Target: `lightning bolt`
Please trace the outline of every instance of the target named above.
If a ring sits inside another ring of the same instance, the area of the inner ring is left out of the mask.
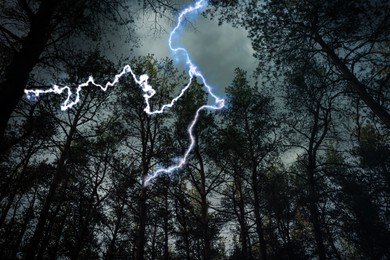
[[[191,60],[189,55],[186,49],[182,47],[176,47],[172,44],[174,36],[182,25],[185,16],[203,8],[207,5],[207,0],[200,0],[184,9],[179,15],[176,26],[172,30],[169,36],[169,47],[174,55],[183,54],[185,58],[185,63],[188,67],[189,82],[185,87],[181,89],[180,93],[167,104],[162,105],[160,109],[151,111],[149,100],[157,93],[148,82],[149,76],[144,74],[138,78],[129,65],[124,66],[121,72],[115,76],[113,82],[107,82],[104,86],[95,82],[91,75],[87,81],[77,86],[75,95],[75,99],[71,102],[72,91],[70,87],[54,85],[49,89],[44,90],[40,89],[26,89],[25,94],[28,99],[36,99],[42,94],[46,94],[53,93],[58,94],[67,93],[67,97],[61,106],[61,110],[66,110],[72,107],[80,101],[80,93],[83,88],[91,84],[99,88],[104,91],[118,83],[120,78],[125,75],[130,73],[134,80],[141,88],[145,95],[143,95],[146,105],[144,111],[150,115],[163,113],[165,109],[170,108],[182,97],[191,84],[192,80],[196,78],[200,79],[207,91],[214,101],[214,105],[203,105],[197,109],[193,118],[187,130],[190,140],[190,144],[183,155],[179,158],[175,164],[166,168],[160,168],[151,173],[146,175],[142,181],[142,185],[146,186],[155,178],[163,174],[170,174],[177,170],[181,169],[186,163],[189,155],[195,146],[195,138],[193,133],[193,129],[199,119],[199,115],[202,110],[218,110],[224,108],[224,100],[213,93],[212,89],[207,83],[203,75]]]

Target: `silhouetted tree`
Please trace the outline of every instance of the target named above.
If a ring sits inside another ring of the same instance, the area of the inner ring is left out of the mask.
[[[388,15],[390,8],[389,2],[385,0],[342,2],[335,0],[323,2],[319,0],[299,1],[284,0],[280,1],[269,0],[265,1],[230,1],[227,5],[225,0],[216,5],[222,12],[221,21],[229,21],[244,26],[249,30],[249,34],[255,54],[260,63],[259,71],[263,71],[268,68],[266,77],[280,75],[289,70],[289,65],[293,62],[299,63],[309,59],[313,62],[318,62],[332,69],[332,77],[336,77],[346,82],[348,87],[365,102],[365,103],[382,122],[389,128],[390,123],[388,91],[383,87],[388,85],[389,76],[382,77],[384,71],[388,71],[388,65],[385,58],[389,55],[389,41],[390,19]]]
[[[275,124],[272,110],[273,108],[272,99],[260,93],[260,90],[255,87],[250,86],[246,76],[246,72],[240,69],[235,69],[235,77],[231,85],[226,89],[229,109],[223,112],[222,121],[226,127],[223,131],[223,146],[221,150],[225,151],[223,156],[230,170],[229,175],[232,175],[231,195],[233,200],[229,202],[236,206],[233,209],[236,213],[240,227],[241,237],[242,243],[247,243],[246,240],[249,231],[247,225],[252,225],[252,223],[247,223],[249,216],[248,211],[254,212],[253,213],[257,244],[260,249],[259,257],[266,260],[269,254],[267,247],[267,235],[265,231],[264,214],[262,211],[263,195],[263,191],[265,179],[266,165],[276,151],[277,137],[275,130]],[[249,244],[241,244],[242,254],[250,257],[248,248]],[[241,198],[244,196],[249,198]]]

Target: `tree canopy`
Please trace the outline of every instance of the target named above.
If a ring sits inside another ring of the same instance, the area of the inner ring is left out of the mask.
[[[194,76],[188,89],[173,107],[160,114],[145,114],[144,94],[132,77],[122,77],[116,86],[105,92],[96,87],[84,88],[78,104],[65,111],[60,111],[61,96],[42,95],[36,100],[23,100],[23,90],[27,87],[47,89],[48,79],[64,84],[81,84],[92,74],[98,82],[107,82],[116,72],[116,63],[106,58],[110,44],[102,39],[102,28],[125,26],[128,30],[136,30],[140,10],[151,11],[157,20],[176,10],[176,1],[54,1],[4,0],[0,5],[0,248],[2,259],[251,259],[390,259],[390,127],[389,104],[390,3],[384,0],[362,1],[316,0],[210,1],[204,17],[246,28],[258,63],[253,67],[254,75],[242,68],[224,72],[234,78],[225,89],[225,107],[221,110],[202,110],[192,132],[195,144],[182,168],[169,174],[161,174],[146,186],[144,180],[151,172],[178,161],[190,143],[188,126],[198,108],[210,102],[205,86]],[[136,75],[147,74],[156,94],[150,101],[151,108],[156,110],[173,99],[188,82],[188,74],[172,60],[151,55],[132,57],[129,62]]]

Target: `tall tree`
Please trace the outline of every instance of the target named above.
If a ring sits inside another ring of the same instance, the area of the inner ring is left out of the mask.
[[[292,67],[286,82],[288,84],[286,88],[286,98],[285,102],[288,109],[286,117],[286,122],[292,131],[288,138],[287,144],[301,151],[301,155],[297,159],[297,167],[291,170],[298,176],[301,176],[301,184],[305,191],[298,196],[302,196],[303,206],[307,208],[309,214],[308,219],[311,223],[316,247],[316,253],[319,259],[326,259],[332,251],[327,249],[327,243],[331,248],[333,245],[332,234],[325,234],[324,230],[328,228],[323,220],[326,215],[327,208],[323,206],[330,199],[325,195],[328,191],[328,186],[325,181],[326,177],[322,169],[321,154],[326,141],[330,139],[331,133],[335,131],[332,125],[332,115],[334,114],[336,99],[340,94],[338,91],[339,87],[336,79],[335,81],[327,79],[327,74],[330,73],[321,66],[316,66],[310,63],[302,63]],[[338,257],[338,252],[333,248],[334,257]]]
[[[221,182],[221,170],[215,167],[210,157],[213,137],[216,129],[213,116],[207,111],[200,111],[197,124],[193,128],[193,134],[195,145],[189,158],[184,172],[180,173],[183,177],[186,187],[188,185],[187,192],[184,196],[188,196],[190,200],[179,200],[181,206],[186,208],[192,219],[194,219],[196,226],[188,228],[195,231],[195,238],[199,244],[197,249],[199,256],[203,259],[212,259],[217,256],[216,246],[212,246],[218,232],[217,218],[216,214],[211,213],[210,206],[210,201]],[[184,152],[190,144],[189,134],[187,128],[194,118],[196,111],[203,105],[207,103],[207,96],[202,84],[199,84],[195,78],[194,78],[189,89],[178,103],[174,110],[177,120],[175,124],[176,147]],[[184,220],[182,220],[182,227],[186,229]]]
[[[170,114],[158,114],[150,115],[144,112],[145,104],[144,100],[140,98],[143,94],[138,85],[133,81],[128,81],[123,83],[119,99],[120,109],[120,114],[126,134],[125,145],[124,149],[128,149],[130,154],[134,155],[137,159],[134,163],[134,170],[138,173],[140,182],[137,188],[134,192],[137,192],[137,207],[135,211],[137,225],[135,238],[136,258],[140,260],[145,258],[145,248],[147,247],[148,215],[149,210],[148,203],[150,190],[145,182],[148,175],[153,173],[157,166],[165,161],[167,153],[164,138],[167,134],[170,118]],[[149,83],[156,91],[156,95],[150,100],[151,104],[151,111],[160,109],[162,105],[167,103],[171,100],[174,90],[182,79],[182,77],[174,67],[172,61],[167,59],[162,61],[158,60],[151,55],[132,60],[134,72],[138,75],[149,74]]]
[[[235,183],[233,187],[235,196],[239,197],[244,195],[244,186],[249,187],[251,200],[252,209],[245,209],[253,212],[255,230],[260,251],[259,257],[262,259],[267,259],[268,255],[266,236],[264,229],[264,217],[262,211],[262,195],[266,164],[276,150],[276,146],[278,138],[275,132],[275,123],[272,110],[273,106],[272,99],[260,93],[260,90],[255,87],[250,86],[245,71],[238,68],[235,71],[235,77],[231,85],[226,89],[229,109],[223,112],[222,121],[227,127],[223,130],[225,134],[225,145],[224,150],[230,153],[224,158],[233,170],[232,172]],[[237,204],[239,210],[240,222],[246,219],[244,206],[242,201]],[[246,236],[245,223],[239,223],[242,230],[242,235]],[[243,254],[247,254],[245,247],[248,245],[243,245]]]

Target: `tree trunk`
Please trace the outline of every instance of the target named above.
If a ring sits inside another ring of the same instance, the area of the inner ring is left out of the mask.
[[[257,172],[255,170],[252,174],[252,180],[253,184],[252,185],[252,189],[254,198],[254,212],[256,223],[256,231],[259,238],[260,250],[261,258],[262,260],[266,260],[267,258],[267,248],[265,240],[264,235],[262,220],[260,213],[260,204],[258,188],[256,184],[257,184],[257,175],[256,177]]]
[[[318,256],[320,260],[325,260],[326,258],[325,249],[324,245],[323,238],[320,221],[319,218],[319,214],[318,209],[316,203],[316,194],[314,180],[313,172],[309,172],[308,174],[309,180],[308,178],[309,186],[309,202],[310,220],[312,223],[316,242],[317,252]]]
[[[166,188],[164,196],[164,205],[165,209],[164,222],[164,260],[168,260],[170,259],[169,252],[169,215],[170,217],[169,210],[169,204],[168,197],[169,183],[170,182],[166,183]]]
[[[212,259],[211,258],[211,244],[210,233],[208,225],[208,206],[206,188],[206,179],[204,166],[203,159],[200,153],[199,148],[196,144],[195,149],[195,154],[199,162],[200,169],[201,185],[200,189],[201,205],[201,226],[204,246],[203,259],[208,260]],[[198,143],[198,140],[195,142]]]
[[[147,136],[143,135],[143,140],[142,163],[142,171],[141,178],[142,182],[141,191],[139,197],[138,207],[139,211],[138,216],[139,214],[138,228],[136,238],[136,260],[143,260],[145,251],[145,243],[146,217],[147,217],[146,208],[147,192],[146,187],[144,184],[148,171],[148,163],[146,158],[147,142],[148,137],[146,133]]]
[[[17,259],[17,254],[19,250],[21,243],[22,245],[23,238],[27,229],[27,227],[30,221],[33,219],[34,215],[34,205],[36,197],[36,193],[35,193],[31,203],[30,204],[29,208],[26,211],[23,223],[21,226],[19,234],[13,247],[13,249],[9,259]]]
[[[23,41],[21,50],[15,54],[10,64],[5,71],[5,80],[0,83],[0,149],[5,146],[4,143],[4,135],[10,116],[23,96],[25,88],[32,70],[37,63],[42,52],[43,52],[52,32],[51,24],[50,23],[54,12],[57,6],[60,1],[42,1],[38,11],[31,19],[31,25],[29,33]]]
[[[151,117],[142,112],[139,114],[140,122],[140,131],[142,148],[141,155],[141,189],[138,202],[138,228],[136,236],[136,252],[135,260],[141,260],[145,259],[145,250],[146,240],[145,235],[146,231],[147,211],[146,205],[147,199],[147,188],[145,185],[145,181],[148,174],[151,158],[151,154],[153,153],[154,141],[151,130]]]
[[[323,132],[319,140],[315,141],[316,136],[319,131],[319,121],[321,106],[320,102],[318,102],[314,115],[314,120],[312,129],[309,141],[307,174],[308,184],[309,207],[310,215],[310,220],[312,224],[315,237],[317,252],[318,256],[320,260],[325,260],[326,258],[325,248],[324,244],[322,231],[321,229],[320,216],[317,205],[318,197],[316,189],[316,182],[314,176],[315,175],[317,151],[320,144],[325,136],[327,130],[327,126],[328,122],[325,122]],[[326,117],[325,120],[329,120]]]
[[[145,245],[145,239],[146,219],[146,187],[142,184],[141,191],[139,198],[139,221],[136,239],[136,260],[142,260],[144,259]]]
[[[17,184],[22,182],[22,180],[25,176],[25,170],[33,153],[29,152],[28,156],[14,169],[13,173],[9,176],[6,184],[5,187],[10,187],[10,192],[5,189],[1,192],[1,196],[0,198],[4,198],[6,193],[9,192],[8,199],[6,206],[2,210],[0,218],[0,229],[1,229],[4,223],[10,209],[13,203],[18,191],[18,186],[14,184],[16,183]],[[18,175],[16,179],[13,178],[16,173]],[[22,165],[22,169],[20,169],[19,165]],[[31,150],[30,148],[29,151]]]
[[[260,197],[258,183],[258,173],[257,166],[259,162],[259,158],[255,155],[254,143],[252,136],[251,131],[247,117],[245,117],[245,130],[248,136],[251,167],[252,172],[251,174],[252,188],[254,204],[254,212],[256,224],[256,231],[259,239],[261,260],[267,260],[267,246],[265,241],[263,228],[262,219],[260,212]]]
[[[83,204],[81,200],[79,203],[80,211],[84,209],[85,213],[79,215],[79,221],[81,224],[76,245],[75,244],[75,249],[71,258],[72,260],[76,260],[80,258],[80,254],[86,243],[89,247],[90,245],[88,238],[88,234],[90,230],[91,226],[91,222],[93,218],[93,215],[99,205],[102,200],[98,200],[94,204],[94,198],[98,193],[98,189],[100,185],[104,178],[104,169],[103,174],[101,181],[96,182],[90,195],[87,201],[89,201],[87,210]],[[81,199],[83,195],[81,193],[80,197]]]
[[[60,244],[61,241],[64,235],[63,236],[64,231],[63,233],[66,223],[66,215],[67,217],[70,211],[69,207],[68,206],[61,221],[58,225],[59,226],[58,230],[56,234],[55,241],[54,245],[48,253],[48,259],[57,259],[57,256],[59,252]]]
[[[110,260],[115,259],[115,254],[116,248],[115,250],[115,245],[117,238],[123,215],[123,212],[125,204],[125,200],[123,198],[121,205],[120,204],[120,209],[118,213],[117,219],[115,223],[114,231],[113,236],[110,242],[109,249],[108,247],[107,253],[105,258],[106,260]]]
[[[246,221],[245,203],[242,188],[242,180],[240,176],[239,175],[238,171],[235,171],[234,175],[235,173],[234,179],[239,198],[238,205],[238,210],[240,211],[236,212],[236,213],[240,227],[241,250],[241,255],[243,259],[247,259],[249,255],[248,252],[248,229]],[[233,192],[233,196],[235,195]]]
[[[158,225],[157,227],[157,222],[156,220],[153,226],[153,234],[151,240],[152,241],[151,244],[151,251],[150,256],[151,254],[150,258],[151,260],[155,260],[156,258],[156,240]]]
[[[64,177],[64,169],[65,162],[68,156],[73,138],[73,136],[76,132],[77,124],[81,110],[78,110],[73,121],[71,126],[64,146],[55,172],[47,195],[41,211],[39,215],[38,222],[33,235],[27,247],[25,255],[25,259],[28,260],[35,259],[35,255],[38,248],[39,243],[42,238],[44,231],[45,224],[49,216],[49,212],[51,205],[54,200],[55,195],[58,187],[62,181]]]
[[[182,226],[183,230],[183,239],[185,248],[186,260],[190,260],[191,258],[190,245],[189,232],[187,226],[188,226],[187,223],[186,213],[184,207],[181,202],[177,201],[179,200],[177,198],[175,201],[175,211],[178,223]]]

